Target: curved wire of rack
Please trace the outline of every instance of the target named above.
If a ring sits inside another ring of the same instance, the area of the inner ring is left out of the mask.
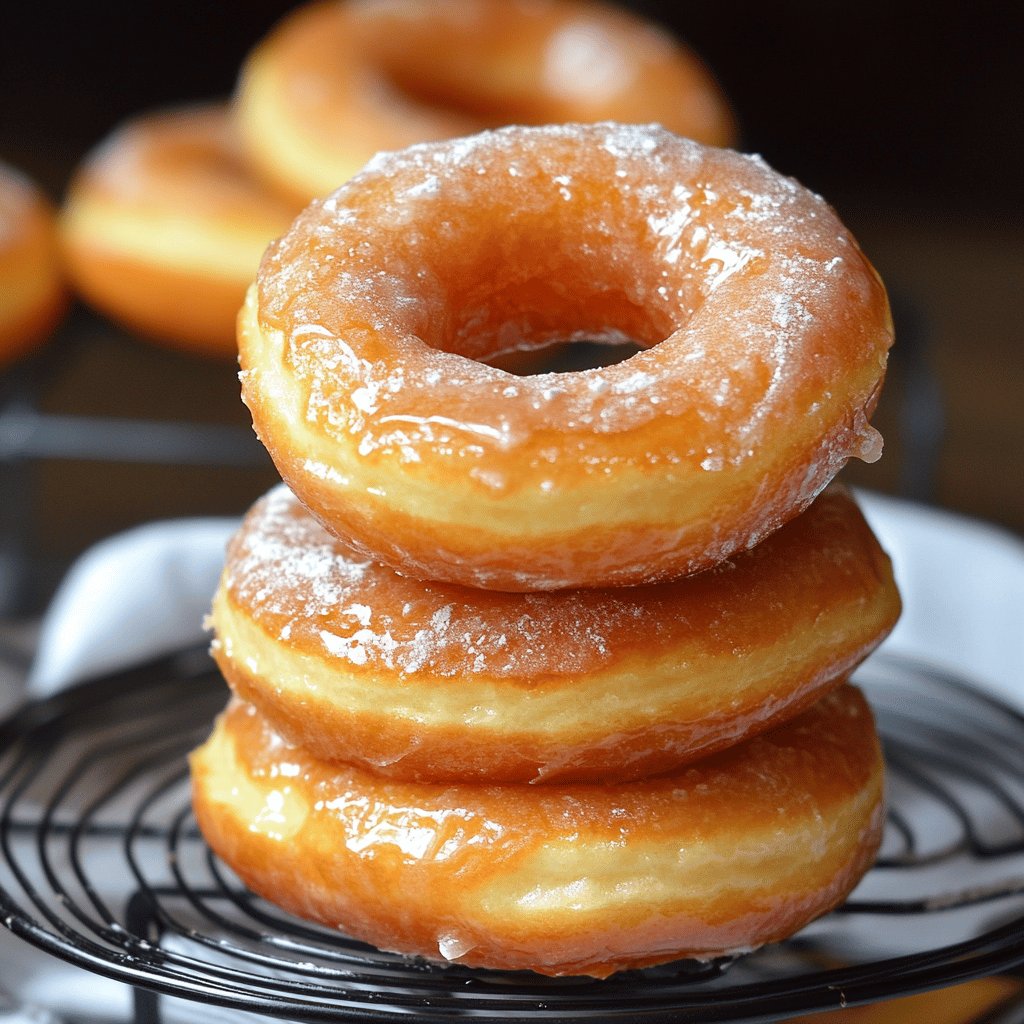
[[[204,844],[191,816],[185,754],[203,740],[226,692],[203,653],[193,652],[101,680],[28,706],[0,727],[0,918],[14,933],[58,957],[148,993],[159,993],[296,1020],[439,1021],[470,1018],[476,1021],[761,1021],[904,994],[1019,967],[1024,961],[1024,717],[946,673],[888,656],[875,657],[857,674],[878,715],[889,768],[890,808],[881,858],[846,904],[789,941],[734,961],[682,962],[596,981],[443,966],[382,951],[294,918],[249,893]]]

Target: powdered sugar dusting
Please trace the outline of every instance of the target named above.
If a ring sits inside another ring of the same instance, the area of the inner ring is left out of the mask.
[[[297,504],[289,489],[280,484],[259,503],[259,527],[240,532],[231,545],[225,570],[229,587],[239,602],[255,605],[268,614],[293,619],[302,617],[323,618],[350,602],[346,600],[371,568],[369,561],[352,559],[339,562],[334,556],[334,544],[324,531],[321,536],[311,535],[307,524],[295,515]],[[358,624],[363,613],[354,615],[348,614]]]

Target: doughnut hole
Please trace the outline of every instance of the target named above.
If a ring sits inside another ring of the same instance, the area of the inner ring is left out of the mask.
[[[482,212],[477,183],[472,180],[440,193],[397,188],[375,205],[376,237],[355,247],[385,271],[368,277],[374,315],[393,317],[397,334],[418,339],[430,347],[486,363],[511,352],[536,352],[559,342],[592,341],[650,349],[684,327],[729,269],[745,265],[761,254],[722,235],[711,226],[729,204],[705,189],[694,189],[679,205],[679,188],[669,195],[624,189],[610,167],[578,174],[525,173],[512,164],[502,170],[512,186],[508,194],[494,194]]]
[[[639,271],[640,254],[628,245],[611,246],[598,232],[559,234],[558,215],[568,212],[554,208],[537,216],[510,218],[495,246],[485,226],[483,237],[463,236],[457,249],[472,250],[467,261],[452,260],[437,273],[448,312],[436,333],[428,331],[420,335],[429,346],[484,361],[509,350],[534,350],[561,341],[633,342],[641,349],[652,348],[676,330],[686,312],[650,299],[657,295],[658,275],[654,265]]]

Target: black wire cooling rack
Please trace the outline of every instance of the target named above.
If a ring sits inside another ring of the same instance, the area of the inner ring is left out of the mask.
[[[881,858],[843,908],[811,925],[792,940],[729,963],[683,963],[619,974],[603,982],[440,966],[383,952],[288,916],[247,892],[205,846],[191,818],[185,754],[204,738],[227,693],[203,653],[193,652],[110,677],[28,706],[0,727],[0,917],[11,931],[57,957],[135,987],[138,1024],[159,1021],[160,993],[295,1020],[434,1021],[761,1021],[889,997],[1019,968],[1024,962],[1024,718],[957,679],[921,665],[883,656],[874,658],[857,674],[876,710],[889,764],[889,816]]]

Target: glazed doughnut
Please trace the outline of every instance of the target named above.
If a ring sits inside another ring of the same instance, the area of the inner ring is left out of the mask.
[[[707,70],[687,48],[636,15],[588,0],[352,0],[346,3],[334,1],[304,5],[290,15],[251,54],[242,72],[236,97],[239,123],[250,159],[264,177],[302,204],[328,193],[352,176],[378,151],[467,134],[511,123],[591,122],[609,119],[631,122],[656,121],[681,134],[721,146],[733,140],[733,122],[727,104]]]
[[[286,231],[297,210],[259,185],[245,168],[224,105],[205,105],[150,114],[126,122],[92,152],[73,179],[61,220],[63,249],[74,285],[89,303],[143,336],[207,355],[235,358],[235,319],[268,241]]]
[[[411,575],[501,591],[641,584],[697,572],[757,542],[808,505],[850,457],[878,458],[881,438],[867,422],[882,383],[892,330],[884,286],[825,201],[750,156],[701,146],[653,126],[600,125],[511,128],[380,156],[327,200],[312,203],[268,253],[238,322],[243,394],[258,432],[287,484],[325,525],[375,558]],[[514,378],[481,362],[499,352],[580,338],[636,341],[644,350],[613,366]]]
[[[707,958],[730,954],[782,939],[841,902],[868,867],[878,846],[882,821],[882,761],[870,712],[858,690],[845,685],[784,726],[708,758],[675,775],[614,786],[582,785],[508,786],[404,784],[355,768],[319,761],[300,748],[287,746],[249,704],[232,703],[208,742],[191,757],[196,820],[212,848],[251,889],[290,911],[386,949],[485,967],[596,976],[685,957]]]
[[[54,211],[48,201],[30,179],[5,164],[0,163],[0,367],[6,366],[46,340],[66,310],[67,296],[57,248]]]
[[[385,775],[416,781],[549,782],[553,780],[613,781],[664,772],[790,718],[844,679],[892,628],[900,610],[890,565],[852,499],[843,489],[829,488],[806,512],[729,564],[677,583],[617,590],[524,594],[477,591],[453,585],[423,584],[371,563],[326,533],[282,485],[256,505],[231,543],[213,608],[214,656],[234,691],[260,709],[276,730],[321,758],[349,761]]]

